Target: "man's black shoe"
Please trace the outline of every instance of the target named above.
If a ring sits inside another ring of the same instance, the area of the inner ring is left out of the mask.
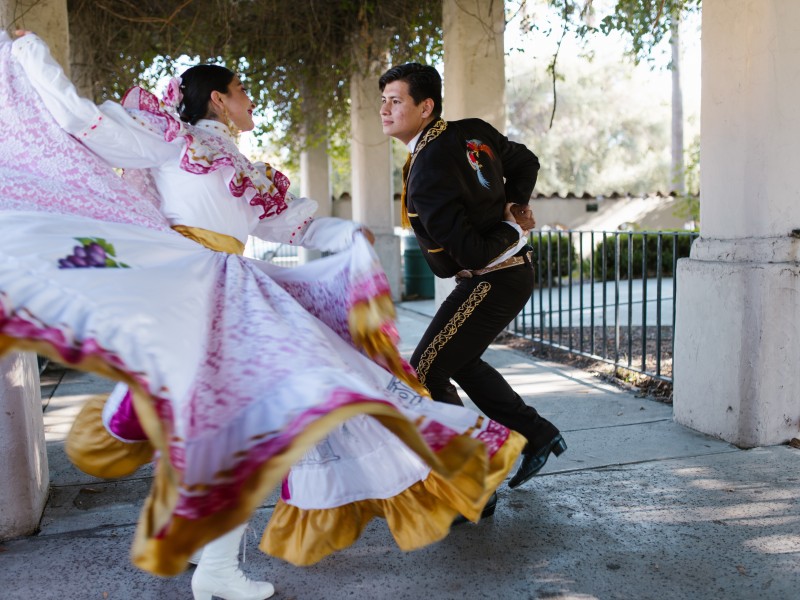
[[[558,434],[550,441],[534,452],[528,454],[524,454],[522,462],[517,472],[508,483],[509,487],[513,489],[523,484],[533,477],[537,472],[541,470],[547,461],[551,452],[557,456],[559,456],[568,448],[561,434]]]
[[[495,491],[489,498],[481,513],[480,519],[483,519],[491,516],[494,514],[498,497]],[[457,515],[453,521],[452,526],[460,525],[469,522],[467,518],[462,515]]]

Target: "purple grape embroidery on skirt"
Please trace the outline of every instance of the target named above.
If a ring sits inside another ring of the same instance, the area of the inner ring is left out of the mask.
[[[75,246],[72,254],[57,261],[60,269],[75,268],[131,268],[127,264],[114,260],[117,256],[113,245],[101,238],[75,238],[81,245]]]

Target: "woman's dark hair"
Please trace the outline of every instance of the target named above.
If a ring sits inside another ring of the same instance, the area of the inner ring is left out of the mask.
[[[236,74],[225,67],[217,65],[198,65],[188,69],[181,74],[181,91],[184,97],[178,108],[181,120],[194,125],[201,119],[209,116],[209,103],[212,91],[217,91],[224,94],[228,93],[228,88]]]
[[[405,81],[408,85],[409,93],[417,106],[426,99],[431,98],[435,104],[432,115],[435,119],[441,116],[442,108],[442,83],[440,75],[436,69],[430,66],[417,63],[407,63],[390,68],[379,78],[379,86],[381,93],[387,84],[396,81]]]

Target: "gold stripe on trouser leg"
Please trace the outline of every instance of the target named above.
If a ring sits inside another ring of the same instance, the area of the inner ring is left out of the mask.
[[[417,374],[420,381],[424,386],[427,372],[441,349],[449,342],[461,326],[488,294],[492,285],[485,281],[478,284],[440,332],[434,338],[422,354],[417,369]]]

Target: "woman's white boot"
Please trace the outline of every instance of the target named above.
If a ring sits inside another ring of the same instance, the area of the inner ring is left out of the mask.
[[[247,525],[242,525],[206,545],[203,549],[199,563],[193,575],[191,584],[194,600],[211,600],[212,596],[217,596],[225,600],[263,600],[270,597],[275,593],[272,583],[249,580],[239,568],[239,544]]]

